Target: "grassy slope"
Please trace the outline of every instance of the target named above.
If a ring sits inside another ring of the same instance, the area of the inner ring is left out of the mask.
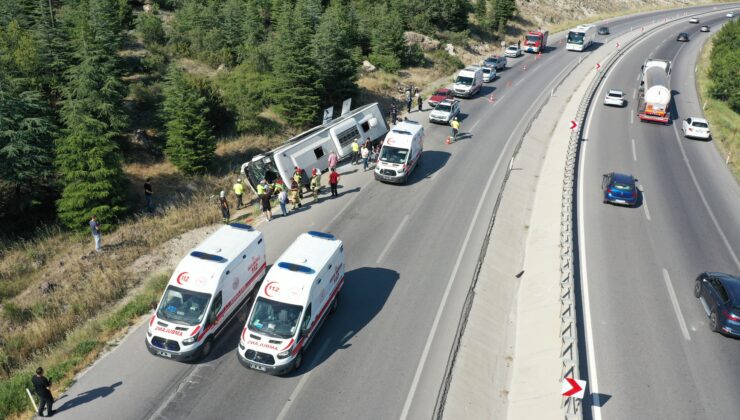
[[[728,160],[730,169],[738,180],[740,180],[740,139],[737,134],[740,127],[740,115],[736,113],[724,102],[709,97],[708,90],[711,82],[708,77],[709,59],[712,48],[711,40],[704,45],[698,64],[696,82],[701,102],[705,105],[704,115],[710,124],[713,139],[723,157]]]

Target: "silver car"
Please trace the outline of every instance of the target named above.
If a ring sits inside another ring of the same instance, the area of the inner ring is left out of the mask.
[[[616,106],[621,107],[625,105],[625,96],[624,92],[618,90],[610,89],[606,95],[604,99],[604,105]]]
[[[429,118],[430,122],[437,123],[442,123],[449,124],[452,119],[460,114],[461,108],[459,100],[455,99],[442,100],[430,113]]]
[[[511,45],[506,48],[505,52],[505,56],[508,57],[514,58],[518,57],[522,55],[522,51],[520,47],[516,45]]]
[[[483,75],[483,82],[487,83],[492,81],[497,77],[497,73],[495,68],[491,67],[483,66],[485,67],[481,67],[481,68]]]

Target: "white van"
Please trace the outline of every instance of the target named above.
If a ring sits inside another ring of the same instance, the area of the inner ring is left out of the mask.
[[[239,362],[248,368],[276,375],[284,374],[301,367],[305,350],[330,312],[334,312],[337,306],[339,293],[343,285],[345,269],[342,241],[329,234],[311,231],[300,235],[294,242],[278,259],[269,271],[263,284],[260,288],[248,319],[242,332],[237,354]]]
[[[208,355],[212,348],[213,341],[234,314],[246,303],[253,290],[262,280],[266,271],[266,261],[265,246],[262,233],[245,224],[235,223],[221,227],[183,258],[172,275],[154,314],[150,319],[146,337],[147,349],[154,355],[181,361],[195,360]]]
[[[423,151],[424,130],[420,123],[408,120],[395,125],[384,139],[376,164],[374,172],[375,179],[381,181],[397,183],[405,183],[416,166]]]
[[[477,94],[481,90],[483,83],[483,73],[481,68],[477,66],[470,66],[460,71],[454,81],[453,90],[455,96],[470,98]]]

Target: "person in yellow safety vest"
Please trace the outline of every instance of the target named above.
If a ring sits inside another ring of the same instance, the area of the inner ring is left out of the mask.
[[[265,190],[266,180],[262,180],[257,186],[257,195],[258,197],[264,194]]]
[[[236,207],[238,211],[242,206],[243,201],[241,200],[243,199],[244,187],[241,182],[241,179],[237,179],[236,183],[233,186],[233,190],[236,196],[237,202],[237,203]]]
[[[352,154],[351,162],[353,165],[357,163],[359,155],[360,150],[360,146],[356,139],[352,142],[351,146]]]
[[[459,131],[460,124],[457,118],[458,117],[454,117],[450,124],[452,131],[452,140],[455,141],[457,140],[458,131]]]
[[[312,173],[312,177],[310,182],[310,186],[314,199],[314,203],[318,202],[318,197],[321,186],[321,174],[317,168],[313,168]]]

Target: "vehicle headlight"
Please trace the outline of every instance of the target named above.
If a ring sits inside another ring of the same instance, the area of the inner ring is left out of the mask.
[[[152,337],[153,335],[154,334],[150,331],[152,330],[147,329],[147,335],[148,337]]]
[[[182,343],[185,345],[189,345],[193,344],[196,340],[196,336],[191,336],[193,337],[189,337],[185,339],[184,339]]]
[[[289,348],[283,351],[278,353],[277,356],[278,359],[284,359],[290,356],[290,354],[292,351],[294,347],[294,345],[291,345]]]

